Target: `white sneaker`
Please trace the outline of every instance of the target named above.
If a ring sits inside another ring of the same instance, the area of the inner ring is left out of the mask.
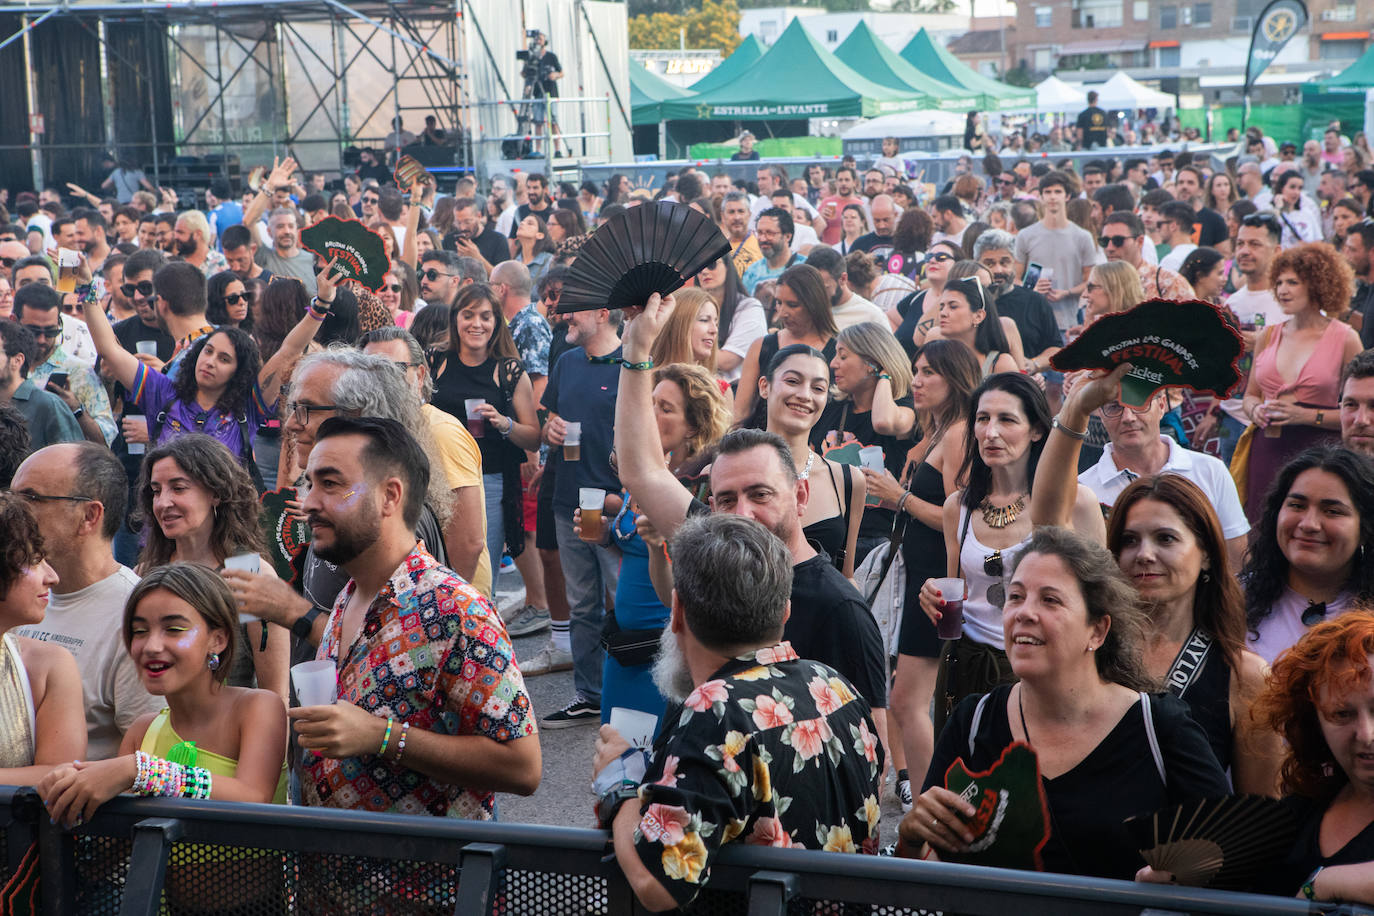
[[[570,651],[559,650],[550,642],[535,655],[525,662],[521,662],[517,659],[518,668],[525,677],[538,676],[554,672],[571,670],[573,666],[573,659]]]
[[[513,638],[527,636],[549,628],[550,624],[550,615],[548,609],[540,609],[530,605],[525,605],[522,609],[513,614],[506,623],[506,628],[509,636]]]

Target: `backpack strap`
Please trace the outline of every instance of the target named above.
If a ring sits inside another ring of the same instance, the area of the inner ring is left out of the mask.
[[[975,751],[975,742],[986,707],[993,694],[987,693],[980,698],[976,706],[969,730],[968,745],[969,760],[971,761]]]
[[[257,465],[249,432],[248,421],[246,412],[240,412],[236,418],[243,452],[242,459],[257,491],[260,495],[266,491],[265,483],[260,470]]]
[[[158,413],[154,419],[153,425],[149,435],[149,443],[152,447],[156,448],[161,431],[167,419],[168,413],[165,408]]]
[[[1157,736],[1150,697],[1148,693],[1141,691],[1139,694],[1141,703],[1143,720],[1148,744],[1159,776],[1164,787],[1167,788],[1167,778],[1162,753]]]

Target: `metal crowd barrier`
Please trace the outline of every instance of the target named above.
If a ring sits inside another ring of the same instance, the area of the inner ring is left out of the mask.
[[[462,916],[614,916],[642,913],[611,855],[605,832],[582,829],[203,801],[119,798],[102,807],[92,822],[72,832],[51,824],[32,788],[0,787],[0,885],[9,881],[32,844],[37,843],[42,914],[110,914],[116,916],[143,914],[458,914]],[[1314,904],[1302,900],[873,857],[731,845],[722,851],[711,873],[709,887],[689,912],[723,916],[848,916],[852,914],[903,916],[940,912],[987,916],[1055,916],[1184,913],[1260,916],[1309,913],[1374,914],[1371,908]]]

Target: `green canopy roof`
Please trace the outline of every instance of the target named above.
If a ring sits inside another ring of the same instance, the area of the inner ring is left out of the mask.
[[[900,56],[875,34],[865,21],[861,20],[834,52],[837,58],[873,82],[898,91],[912,91],[929,96],[934,104],[927,106],[947,110],[966,111],[981,104],[981,93],[941,82],[919,71]]]
[[[751,66],[720,87],[685,99],[663,101],[662,109],[667,119],[712,120],[790,120],[824,117],[866,117],[930,107],[930,97],[910,90],[900,91],[879,84],[863,76],[834,56],[808,33],[798,18],[793,20],[774,45]]]
[[[965,64],[927,34],[923,27],[899,53],[902,58],[922,73],[939,81],[981,93],[984,107],[989,109],[1004,110],[1022,108],[1034,108],[1036,99],[1033,89],[1013,87],[982,75]]]
[[[691,92],[671,83],[639,64],[632,61],[629,66],[632,122],[636,126],[640,125],[655,124],[663,120],[660,103],[668,99],[679,99],[691,96]]]
[[[766,50],[757,37],[751,33],[737,48],[734,52],[690,87],[693,93],[704,93],[713,91],[730,83],[762,57]]]
[[[1339,93],[1362,92],[1367,89],[1374,88],[1374,46],[1371,46],[1364,54],[1346,69],[1327,79],[1304,84],[1303,94],[1332,92]]]

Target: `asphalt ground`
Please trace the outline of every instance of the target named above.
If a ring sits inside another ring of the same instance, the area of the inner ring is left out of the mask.
[[[539,729],[544,777],[533,796],[525,797],[502,794],[498,796],[499,817],[501,821],[576,827],[594,827],[591,784],[596,726],[591,723],[562,729]],[[526,678],[525,683],[536,715],[540,718],[563,707],[572,700],[574,691],[572,671],[566,671]],[[498,577],[496,599],[503,616],[509,617],[523,605],[524,589],[517,572],[513,570]],[[890,777],[883,790],[881,832],[883,845],[894,842],[901,814]],[[517,662],[532,657],[547,644],[550,635],[545,631],[513,640]]]

